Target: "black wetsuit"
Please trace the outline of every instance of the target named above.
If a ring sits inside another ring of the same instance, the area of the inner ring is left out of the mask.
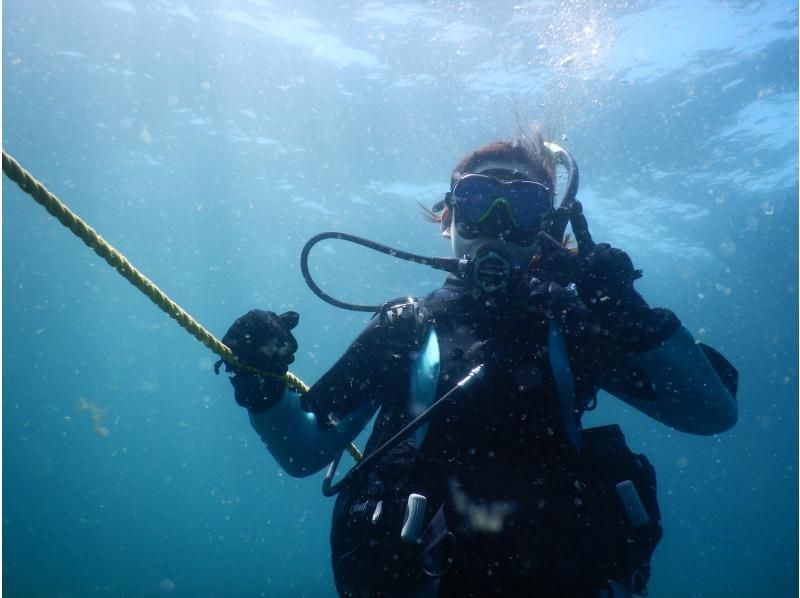
[[[470,395],[432,419],[420,445],[409,439],[339,495],[333,519],[332,552],[338,590],[344,595],[410,595],[426,578],[420,567],[420,551],[428,549],[429,537],[420,545],[405,545],[398,539],[407,497],[412,491],[428,497],[427,523],[438,513],[448,541],[439,543],[429,571],[438,575],[438,595],[459,596],[513,595],[566,596],[590,595],[608,579],[628,578],[636,569],[646,580],[649,557],[660,536],[653,471],[645,459],[628,452],[617,426],[582,433],[578,445],[568,432],[579,429],[581,415],[605,380],[623,380],[627,352],[588,320],[585,311],[550,313],[523,310],[501,298],[489,299],[454,281],[428,296],[422,304],[439,342],[440,370],[435,397],[441,397],[479,363],[489,364],[488,375]],[[324,422],[329,416],[342,417],[369,401],[381,408],[365,452],[369,454],[416,415],[409,399],[409,378],[424,336],[412,318],[386,322],[376,317],[336,364],[304,396],[304,405]],[[553,318],[559,319],[574,384],[574,404],[565,413],[549,354],[548,336]],[[650,515],[649,525],[632,530],[613,490],[617,481],[636,478],[638,492]]]

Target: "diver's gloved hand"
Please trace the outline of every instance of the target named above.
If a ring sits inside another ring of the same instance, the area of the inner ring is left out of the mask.
[[[540,232],[537,237],[540,250],[537,268],[535,272],[536,278],[548,283],[552,282],[565,287],[571,283],[577,283],[582,271],[582,261],[577,252],[566,247],[545,232]]]
[[[628,253],[604,243],[594,244],[580,202],[575,201],[571,209],[570,220],[578,245],[577,252],[567,249],[547,234],[541,232],[538,238],[541,250],[539,270],[535,275],[548,284],[553,283],[560,286],[575,282],[580,300],[588,309],[605,334],[610,335],[628,351],[640,352],[656,346],[671,335],[680,325],[678,318],[669,310],[651,308],[632,285],[642,274],[640,270],[635,269]],[[548,294],[552,300],[554,287],[549,287]],[[556,295],[566,297],[560,290]]]
[[[574,284],[581,278],[582,262],[577,252],[568,249],[545,232],[540,232],[537,239],[540,251],[535,267],[532,271],[533,277],[527,281],[525,305],[528,311],[543,314],[546,318],[560,320],[563,326],[569,324],[570,329],[576,318],[585,321],[588,310],[576,293]]]
[[[291,331],[299,323],[299,314],[291,311],[280,315],[270,311],[252,310],[235,321],[221,341],[232,350],[237,363],[226,363],[226,371],[233,373],[231,380],[235,390],[235,396],[237,403],[253,412],[265,411],[276,404],[282,396],[285,385],[282,377],[288,370],[288,365],[294,361],[294,355],[298,347],[297,342]],[[261,375],[239,366],[239,365],[258,369],[268,375]]]
[[[577,338],[591,333],[594,319],[591,312],[579,297],[573,288],[566,288],[554,282],[544,284],[547,304],[546,309],[549,318],[554,319],[560,322],[562,330],[568,337]]]
[[[632,261],[627,253],[606,243],[601,243],[594,246],[587,256],[582,259],[582,269],[579,288],[581,296],[585,301],[594,302],[604,297],[611,296],[619,296],[634,292],[633,282],[642,276],[642,271],[634,268]]]
[[[582,270],[577,286],[579,296],[601,323],[624,344],[629,351],[638,352],[652,348],[668,338],[680,326],[680,322],[673,312],[659,308],[651,308],[634,287],[634,281],[642,276],[641,270],[635,269],[631,259],[627,253],[606,243],[601,243],[593,246],[581,260]]]

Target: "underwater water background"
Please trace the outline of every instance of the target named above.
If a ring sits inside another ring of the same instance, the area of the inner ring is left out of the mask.
[[[447,255],[448,245],[422,217],[417,200],[430,207],[447,189],[451,169],[464,154],[533,120],[574,155],[581,169],[581,198],[595,239],[626,249],[645,274],[638,286],[652,305],[672,307],[695,337],[721,350],[740,369],[739,422],[730,432],[705,438],[675,432],[604,394],[584,424],[620,422],[633,449],[646,454],[657,468],[664,536],[653,558],[651,597],[796,596],[798,567],[797,205],[798,193],[798,24],[796,3],[674,0],[633,2],[339,2],[116,0],[53,2],[3,2],[3,147],[207,328],[221,337],[234,319],[253,307],[301,313],[295,374],[312,383],[333,363],[366,322],[366,315],[336,310],[310,293],[299,272],[299,253],[306,239],[325,230],[342,230],[427,255]],[[4,177],[3,181],[2,588],[6,596],[334,596],[327,541],[332,503],[320,494],[321,474],[299,481],[283,474],[250,427],[224,376],[213,375],[214,357]],[[436,272],[332,241],[312,253],[312,269],[325,289],[339,298],[366,303],[429,292],[444,279]]]

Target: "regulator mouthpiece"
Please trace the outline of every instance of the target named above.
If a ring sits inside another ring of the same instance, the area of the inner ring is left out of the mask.
[[[487,292],[495,292],[503,289],[508,285],[512,272],[512,266],[511,262],[498,252],[491,250],[474,259],[472,266],[472,279],[476,286]]]

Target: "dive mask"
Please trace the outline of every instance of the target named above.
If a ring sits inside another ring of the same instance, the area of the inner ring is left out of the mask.
[[[524,180],[505,181],[494,177],[482,174],[468,174],[459,179],[444,201],[453,207],[459,221],[477,229],[490,220],[495,210],[505,209],[514,227],[520,229],[532,229],[540,227],[545,217],[552,208],[552,196],[550,188],[539,182]]]

